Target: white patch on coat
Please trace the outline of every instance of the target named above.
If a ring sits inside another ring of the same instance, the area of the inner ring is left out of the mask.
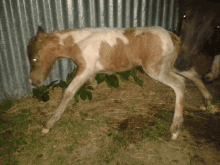
[[[84,39],[90,35],[91,35],[92,32],[83,30],[78,30],[80,31],[71,31],[64,33],[58,33],[56,34],[59,38],[60,39],[59,42],[60,45],[64,45],[63,40],[64,40],[70,36],[72,36],[72,39],[73,37],[75,43],[77,43]]]
[[[112,47],[117,44],[117,39],[121,39],[125,44],[128,44],[129,42],[127,38],[123,35],[123,30],[115,30],[105,29],[101,29],[96,33],[94,33],[89,36],[83,40],[77,43],[78,47],[80,48],[82,52],[82,56],[83,56],[86,62],[86,67],[96,73],[99,72],[104,72],[104,68],[99,61],[100,56],[99,51],[100,53],[100,47],[103,42],[105,42],[109,44]]]
[[[60,41],[59,42],[60,45],[64,45],[63,40],[64,40],[70,36],[73,38],[75,43],[77,43],[83,40],[91,35],[96,33],[103,34],[104,34],[103,37],[106,37],[101,40],[106,40],[112,47],[116,42],[116,38],[120,38],[122,40],[126,43],[128,43],[127,38],[123,36],[123,29],[117,29],[99,28],[95,28],[97,29],[91,28],[85,28],[83,29],[78,29],[71,31],[63,33],[59,33],[55,34],[59,37]]]
[[[212,81],[218,78],[220,74],[220,55],[216,55],[214,59],[211,67],[211,71],[204,76],[207,81]]]

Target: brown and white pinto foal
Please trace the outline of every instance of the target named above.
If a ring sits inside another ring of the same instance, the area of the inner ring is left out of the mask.
[[[106,73],[110,74],[129,70],[137,66],[142,66],[144,71],[151,77],[169,86],[175,91],[176,97],[175,110],[173,122],[170,129],[172,133],[172,139],[176,139],[179,133],[183,120],[183,105],[185,84],[184,79],[181,75],[193,80],[200,90],[209,107],[211,96],[196,73],[193,69],[183,72],[178,72],[174,67],[174,63],[177,57],[180,45],[180,40],[176,35],[160,27],[136,28],[112,30],[108,29],[83,29],[63,31],[56,31],[52,33],[45,34],[43,28],[39,27],[38,31],[36,36],[30,40],[28,47],[28,55],[31,67],[29,81],[33,86],[41,86],[50,73],[57,59],[62,58],[68,58],[73,60],[78,66],[78,72],[73,80],[65,91],[61,103],[51,118],[46,123],[45,128],[41,131],[44,133],[48,133],[53,126],[55,122],[59,120],[65,109],[68,103],[81,86],[91,77],[98,73]]]

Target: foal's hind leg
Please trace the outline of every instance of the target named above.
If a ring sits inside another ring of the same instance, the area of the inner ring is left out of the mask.
[[[164,70],[165,71],[158,76],[157,76],[149,74],[148,75],[157,80],[171,87],[174,91],[176,96],[175,109],[174,115],[173,122],[170,128],[170,130],[172,134],[172,140],[173,140],[177,139],[179,132],[180,132],[183,121],[183,107],[184,95],[185,85],[185,81],[184,77],[181,76],[171,71],[172,72],[167,71],[167,72]],[[146,72],[147,74],[147,71]]]
[[[202,81],[199,77],[198,73],[196,72],[194,68],[191,68],[190,70],[182,72],[180,72],[180,74],[188,78],[194,82],[200,91],[204,99],[204,101],[208,110],[212,113],[215,113],[217,111],[217,107],[216,107],[213,105],[211,105],[211,101],[212,97],[208,90],[207,89]]]

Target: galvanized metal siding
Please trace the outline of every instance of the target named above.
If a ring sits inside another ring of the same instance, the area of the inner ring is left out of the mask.
[[[157,26],[161,26],[169,30],[175,30],[178,19],[178,15],[177,11],[174,7],[174,0],[1,0],[0,3],[0,101],[4,98],[6,94],[17,97],[23,96],[29,92],[32,87],[28,84],[29,68],[29,64],[26,51],[28,41],[36,34],[39,25],[43,27],[47,33],[57,30],[63,30],[72,28],[95,27],[126,28],[131,27]],[[46,85],[53,80],[65,80],[68,73],[72,71],[74,65],[71,60],[63,59],[57,62],[52,73],[46,81]]]

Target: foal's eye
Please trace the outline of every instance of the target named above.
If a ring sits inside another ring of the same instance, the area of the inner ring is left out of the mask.
[[[34,62],[38,61],[36,60],[38,59],[33,59]]]

